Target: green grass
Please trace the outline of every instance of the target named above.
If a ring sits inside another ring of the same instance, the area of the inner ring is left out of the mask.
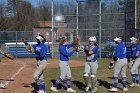
[[[97,86],[98,90],[97,93],[109,93],[108,90],[110,87],[111,86],[112,86],[114,81],[113,80],[113,69],[109,70],[108,68],[108,64],[110,61],[110,59],[99,59],[99,67],[97,73],[98,82]],[[75,68],[71,68],[72,76],[72,88],[77,90],[78,92],[79,93],[85,93],[84,90],[84,83],[82,75],[83,75],[84,67],[77,67]],[[59,68],[54,68],[56,69],[46,69],[45,73],[44,74],[47,87],[47,93],[54,93],[50,91],[50,87],[52,86],[52,81],[55,81],[58,76],[60,76],[60,72]],[[140,93],[140,87],[136,87],[132,88],[128,87],[129,91],[125,93],[139,93]],[[67,93],[66,88],[66,83],[59,85],[59,92],[57,93]],[[130,68],[128,68],[127,71],[127,81],[128,83],[126,84],[130,84],[131,82]],[[121,74],[119,77],[119,83],[118,92],[116,93],[124,93],[122,90],[121,78]],[[90,90],[89,92],[85,92],[87,93],[91,93]]]

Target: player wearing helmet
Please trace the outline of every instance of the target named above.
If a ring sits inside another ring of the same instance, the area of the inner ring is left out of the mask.
[[[96,86],[97,80],[96,74],[98,67],[97,56],[98,58],[98,48],[97,43],[96,45],[97,40],[95,36],[91,36],[93,37],[90,37],[88,41],[90,42],[86,45],[84,45],[84,52],[86,53],[86,57],[85,68],[83,77],[85,82],[86,87],[85,90],[87,92],[89,90],[90,86],[91,85],[91,89],[92,93],[96,92],[97,90]],[[91,82],[91,83],[90,85],[90,80]]]
[[[46,89],[45,82],[43,76],[43,72],[47,65],[47,46],[43,43],[45,42],[41,42],[45,39],[41,36],[36,36],[38,37],[35,37],[37,44],[31,46],[34,48],[34,52],[36,55],[37,64],[37,68],[34,73],[33,77],[37,84],[39,88],[39,92],[37,93],[46,93]]]
[[[46,41],[45,37],[40,33],[38,33],[38,36],[41,36],[43,38],[42,42],[45,43]]]

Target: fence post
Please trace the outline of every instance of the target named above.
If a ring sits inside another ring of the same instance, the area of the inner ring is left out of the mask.
[[[54,37],[53,33],[54,27],[54,1],[52,0],[52,30],[51,28],[52,31],[52,59],[54,55],[54,49],[53,51],[54,48],[54,44],[53,46],[54,42],[54,38],[53,37]]]
[[[102,23],[101,25],[102,18],[101,13],[102,15],[101,8],[101,0],[99,0],[99,52],[100,50],[99,55],[100,59],[101,57],[101,41],[102,39],[101,40],[102,32]]]
[[[17,36],[17,32],[19,31],[16,31],[16,59],[17,57],[17,41],[18,43]]]

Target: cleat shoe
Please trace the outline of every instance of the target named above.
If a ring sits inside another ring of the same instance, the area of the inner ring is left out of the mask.
[[[38,90],[40,91],[37,93],[46,93],[42,90]]]
[[[128,91],[128,89],[127,88],[123,88],[123,91]]]
[[[108,90],[112,92],[117,92],[118,91],[116,87],[115,89],[114,87]]]
[[[97,91],[97,87],[95,87],[96,92]]]
[[[94,90],[93,88],[91,92],[94,93],[97,91],[97,87],[96,86]]]
[[[89,91],[89,87],[86,87],[85,90],[87,93]]]
[[[139,87],[140,85],[139,84],[135,84],[136,87]]]
[[[136,87],[134,86],[139,87],[140,85],[139,84],[137,84],[133,83],[128,86],[132,87]]]
[[[67,92],[75,92],[77,91],[71,88],[69,88],[68,87]]]
[[[5,85],[1,83],[0,84],[0,88],[5,88]]]
[[[95,89],[90,92],[94,93],[96,92],[96,91]]]
[[[129,85],[131,87],[135,87],[135,84],[133,83]]]
[[[57,88],[52,86],[50,89],[50,90],[54,92],[58,92]]]
[[[139,84],[137,84],[133,83],[128,86],[132,87],[136,87],[134,86],[139,87],[140,85]]]

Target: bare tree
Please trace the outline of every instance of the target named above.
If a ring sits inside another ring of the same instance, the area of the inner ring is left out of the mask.
[[[138,12],[138,17],[137,15],[138,19],[138,23],[137,21],[139,30],[140,28],[140,0],[136,0],[138,1],[137,4],[138,8],[137,6]]]
[[[11,23],[11,30],[20,30],[18,31],[25,30],[31,30],[32,28],[32,19],[34,18],[33,14],[34,15],[33,9],[34,10],[30,2],[28,2],[24,0],[7,0],[7,11],[8,15],[11,19],[9,23],[10,25]]]
[[[46,0],[38,0],[38,7],[36,11],[38,18],[37,17],[38,21],[50,21],[51,19],[51,5],[50,7],[51,4],[52,3]],[[50,9],[50,10],[49,11],[49,9]]]
[[[23,1],[21,6],[21,10],[20,14],[21,12],[22,22],[24,23],[22,23],[24,27],[24,30],[32,30],[33,25],[33,21],[35,17],[34,13],[34,9],[31,4],[30,2]]]
[[[0,2],[0,31],[6,30],[7,28],[7,20],[5,11],[5,7],[6,7],[4,3],[5,2]]]

